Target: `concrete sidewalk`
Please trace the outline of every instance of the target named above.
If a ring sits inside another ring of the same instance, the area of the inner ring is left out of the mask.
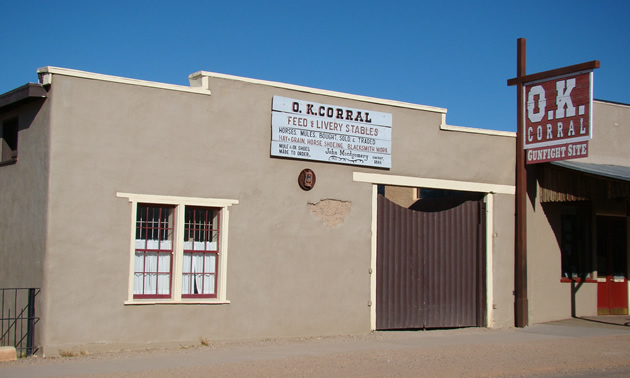
[[[630,372],[630,316],[615,316],[567,320],[535,325],[522,329],[469,329],[422,331],[376,332],[368,335],[282,340],[266,340],[184,349],[135,352],[121,352],[71,358],[34,358],[0,364],[0,377],[91,376],[270,376],[286,375],[297,376],[460,376],[464,375],[487,376],[497,375],[524,376],[567,376],[602,372],[592,369],[608,369],[609,376],[624,376]]]

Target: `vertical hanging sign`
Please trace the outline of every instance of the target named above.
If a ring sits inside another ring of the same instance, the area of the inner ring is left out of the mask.
[[[588,140],[592,138],[592,131],[593,71],[573,73],[532,82],[524,83],[524,105],[523,140],[526,153],[527,164],[540,163],[561,160],[580,158],[588,156]]]

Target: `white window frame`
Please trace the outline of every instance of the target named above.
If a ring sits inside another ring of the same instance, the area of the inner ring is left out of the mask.
[[[231,302],[226,298],[227,281],[229,206],[239,204],[239,200],[229,199],[201,198],[140,194],[117,192],[116,196],[120,198],[127,198],[131,204],[129,258],[129,278],[127,299],[123,304],[128,305],[159,304],[227,304]],[[175,210],[173,248],[173,266],[171,274],[172,279],[171,298],[141,299],[133,297],[135,251],[135,242],[137,207],[138,203],[174,206]],[[220,223],[219,248],[220,254],[219,261],[216,298],[182,298],[182,271],[184,243],[179,240],[179,236],[183,235],[185,206],[220,208]]]

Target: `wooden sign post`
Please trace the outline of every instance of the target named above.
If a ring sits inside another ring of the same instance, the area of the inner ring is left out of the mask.
[[[552,95],[559,99],[553,104],[545,104],[554,109],[545,114],[546,109],[532,108],[536,106],[536,100],[528,107],[525,96],[525,84],[537,82],[543,82],[548,79],[561,78],[575,74],[581,74],[600,67],[600,61],[594,61],[534,74],[526,75],[526,41],[523,37],[517,40],[517,77],[507,81],[508,86],[517,86],[517,128],[516,151],[515,200],[515,327],[525,327],[529,325],[528,312],[527,279],[527,234],[526,230],[527,180],[526,138],[525,119],[526,109],[532,110],[528,113],[540,116],[541,120],[547,114],[547,118],[557,117],[561,113],[564,118],[566,108],[572,106],[571,97],[572,88],[558,85]],[[551,123],[545,124],[545,131],[551,135],[563,135],[558,140],[557,144],[570,143],[571,139],[563,137],[570,134],[571,124],[565,121],[566,125],[556,125],[555,129]],[[536,95],[538,103],[542,103],[541,94]]]

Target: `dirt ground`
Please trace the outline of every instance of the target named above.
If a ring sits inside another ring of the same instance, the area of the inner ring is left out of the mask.
[[[210,342],[206,345],[184,346],[177,349],[160,349],[141,351],[123,351],[52,358],[33,357],[12,362],[0,364],[0,377],[68,376],[125,377],[203,377],[207,376],[246,377],[290,376],[301,377],[423,377],[436,376],[459,377],[513,377],[524,376],[589,377],[593,376],[630,377],[630,327],[602,328],[577,327],[572,325],[547,325],[522,329],[491,330],[487,329],[467,329],[432,331],[378,332],[364,335],[311,338],[253,340],[237,342]]]

